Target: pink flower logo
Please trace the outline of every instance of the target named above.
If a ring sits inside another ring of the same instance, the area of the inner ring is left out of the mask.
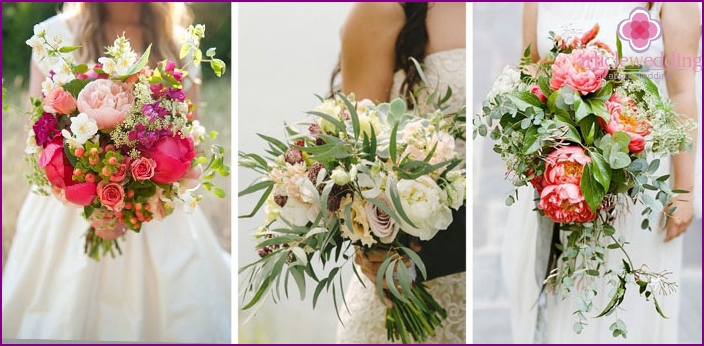
[[[641,53],[647,50],[652,42],[660,37],[662,33],[661,23],[657,20],[651,18],[649,13],[644,7],[636,7],[630,14],[629,18],[620,22],[618,26],[618,34],[620,38],[628,42],[632,50],[636,52]]]

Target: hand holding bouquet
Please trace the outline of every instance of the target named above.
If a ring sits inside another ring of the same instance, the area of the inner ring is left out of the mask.
[[[200,185],[222,197],[225,192],[208,181],[217,173],[227,176],[229,169],[224,163],[224,148],[214,145],[208,162],[201,147],[207,132],[194,117],[194,106],[186,97],[181,83],[188,74],[172,61],[163,61],[152,67],[147,66],[150,48],[140,57],[131,50],[130,42],[120,36],[95,65],[75,64],[69,53],[80,48],[76,46],[61,46],[60,38],[50,37],[39,24],[33,37],[26,42],[32,47],[39,64],[46,65],[51,74],[42,85],[42,99],[32,99],[33,107],[29,114],[31,123],[26,151],[32,170],[28,177],[38,192],[45,194],[51,192],[62,201],[83,207],[84,217],[92,223],[86,237],[86,254],[97,260],[107,252],[113,254],[113,246],[120,252],[118,240],[128,230],[139,232],[144,223],[165,218],[177,208],[192,210],[202,197],[194,193]],[[188,28],[188,42],[183,45],[180,57],[192,56],[194,65],[204,61],[197,44],[204,35],[204,27],[200,25]],[[212,49],[207,54],[212,68],[218,77],[225,71],[225,64],[216,58]]]
[[[268,143],[268,158],[252,153],[240,153],[240,165],[253,169],[262,175],[252,185],[240,192],[240,196],[258,191],[264,191],[252,213],[244,217],[251,217],[263,206],[266,213],[266,223],[257,231],[259,260],[245,266],[240,270],[249,272],[244,294],[250,296],[244,310],[258,306],[268,294],[279,295],[281,283],[287,288],[291,276],[305,297],[305,276],[311,277],[316,283],[313,298],[314,307],[323,290],[331,292],[337,309],[340,296],[344,302],[344,293],[340,270],[354,255],[351,251],[373,251],[384,256],[377,273],[375,285],[379,298],[389,297],[393,303],[386,313],[388,340],[423,341],[433,334],[447,314],[427,292],[422,282],[414,281],[415,270],[409,271],[404,260],[413,264],[423,278],[427,274],[421,259],[410,247],[413,239],[429,240],[448,227],[452,221],[451,208],[458,209],[465,201],[465,180],[460,168],[463,161],[455,151],[455,139],[464,136],[462,123],[464,108],[458,113],[449,113],[442,105],[449,97],[450,90],[445,97],[430,96],[435,110],[428,112],[423,104],[410,109],[401,98],[387,103],[375,104],[368,100],[355,101],[354,96],[337,95],[333,98],[324,100],[310,113],[316,119],[303,132],[292,126],[285,126],[289,138],[285,141],[261,135]],[[315,272],[312,261],[321,261],[327,273]]]
[[[660,96],[657,86],[636,66],[623,66],[620,42],[617,37],[617,51],[595,39],[599,29],[597,25],[587,33],[572,37],[553,36],[554,46],[552,52],[535,64],[530,61],[528,48],[518,69],[507,67],[483,105],[483,112],[474,119],[474,135],[489,136],[496,141],[494,150],[501,155],[515,186],[533,185],[539,197],[538,212],[556,222],[556,231],[567,232],[566,243],[557,244],[556,252],[562,262],[547,277],[546,284],[566,296],[569,291],[577,289],[582,293],[577,301],[575,332],[581,331],[594,307],[591,301],[597,294],[595,278],[606,278],[614,288],[608,304],[596,317],[609,315],[622,303],[628,284],[636,284],[647,300],[652,300],[658,313],[664,316],[655,294],[666,294],[675,289],[676,284],[667,280],[667,272],[651,272],[645,264],[633,263],[627,253],[628,241],[622,236],[618,236],[614,222],[627,203],[640,203],[644,205],[642,229],[652,229],[649,214],[669,216],[676,210],[670,207],[672,198],[681,191],[673,191],[668,184],[668,175],[657,176],[660,157],[675,154],[688,148],[691,142],[687,132],[694,126],[672,110],[672,105]],[[616,272],[606,267],[604,258],[607,251],[621,251],[624,257],[622,269]],[[614,336],[626,336],[625,324],[619,318],[610,326]],[[512,204],[516,197],[508,196],[507,204]]]

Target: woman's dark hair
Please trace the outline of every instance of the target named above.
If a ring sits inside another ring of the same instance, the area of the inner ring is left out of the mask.
[[[395,56],[394,71],[403,70],[405,73],[405,78],[399,90],[399,95],[404,95],[406,99],[410,101],[414,89],[421,81],[420,75],[417,70],[415,65],[409,58],[413,58],[422,64],[425,55],[425,51],[428,41],[428,35],[426,25],[426,20],[428,8],[428,2],[407,2],[399,4],[403,7],[406,19],[404,25],[398,35],[395,44]],[[333,72],[330,83],[330,88],[331,94],[340,90],[339,85],[335,85],[335,80],[341,71],[339,59]]]

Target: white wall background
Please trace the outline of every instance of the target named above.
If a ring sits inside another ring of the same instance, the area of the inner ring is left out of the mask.
[[[264,154],[264,141],[255,135],[261,133],[282,139],[284,135],[283,124],[301,121],[307,116],[303,113],[317,105],[315,94],[323,96],[328,92],[331,73],[337,61],[340,47],[339,33],[351,3],[240,3],[239,8],[238,43],[239,47],[238,120],[238,145],[240,151]],[[233,340],[245,343],[334,343],[337,320],[330,297],[320,296],[316,310],[312,309],[311,297],[315,286],[311,284],[307,287],[307,299],[301,303],[296,286],[292,281],[289,289],[290,299],[274,304],[270,300],[248,324],[241,324],[249,313],[240,311],[238,315],[240,321],[238,335],[233,335]],[[263,223],[263,211],[252,219],[239,219],[238,228],[236,254],[239,267],[258,259],[254,248],[253,231]],[[238,199],[238,215],[249,214],[259,197],[254,194]],[[239,169],[238,190],[249,185],[256,177],[251,170]],[[243,307],[240,295],[238,306]]]

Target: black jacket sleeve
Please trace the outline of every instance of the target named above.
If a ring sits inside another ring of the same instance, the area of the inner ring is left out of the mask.
[[[466,271],[466,237],[467,233],[466,222],[466,209],[464,205],[457,210],[453,210],[453,220],[448,229],[439,231],[431,240],[418,242],[422,247],[419,254],[426,268],[428,276],[425,280],[430,280],[439,277]],[[417,267],[417,278],[422,281],[422,276]]]

